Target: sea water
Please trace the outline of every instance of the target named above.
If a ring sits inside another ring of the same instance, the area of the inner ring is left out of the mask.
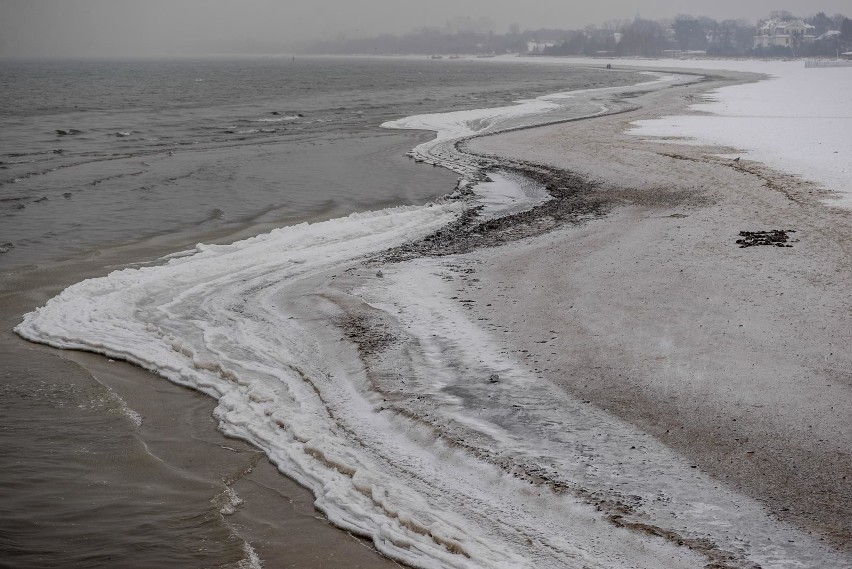
[[[514,100],[563,90],[623,84],[633,74],[567,70],[563,67],[486,64],[468,61],[299,58],[169,61],[7,62],[0,64],[0,238],[0,268],[65,257],[74,253],[167,233],[220,230],[250,224],[335,216],[394,204],[421,203],[451,190],[426,168],[409,168],[399,150],[413,145],[412,134],[379,129],[382,122],[420,113],[505,105]]]

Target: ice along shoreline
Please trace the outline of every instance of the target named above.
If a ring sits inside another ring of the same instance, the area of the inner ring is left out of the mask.
[[[387,413],[375,390],[375,379],[352,363],[339,370],[306,358],[305,354],[329,349],[344,362],[356,362],[351,347],[329,341],[305,344],[300,319],[320,337],[322,329],[341,316],[340,307],[352,301],[364,309],[363,302],[326,286],[357,270],[365,253],[382,251],[397,238],[413,231],[425,238],[448,223],[464,219],[463,209],[455,200],[425,208],[405,208],[360,215],[306,227],[290,228],[228,246],[200,247],[194,256],[173,259],[161,267],[117,272],[97,283],[80,283],[47,305],[55,313],[42,315],[40,324],[78,313],[80,299],[111,296],[114,302],[105,321],[95,323],[67,320],[64,333],[29,328],[36,335],[59,337],[59,346],[108,352],[144,365],[153,352],[160,373],[219,398],[216,414],[225,432],[252,441],[316,494],[318,505],[340,526],[372,537],[381,551],[414,565],[428,566],[432,558],[453,566],[497,566],[527,562],[559,563],[598,562],[658,565],[663,558],[668,566],[694,566],[696,554],[610,526],[590,528],[597,516],[571,497],[556,498],[587,531],[566,542],[558,536],[562,530],[543,536],[534,535],[534,524],[510,528],[492,525],[479,511],[459,518],[442,494],[452,487],[455,499],[484,509],[501,507],[468,480],[475,472],[507,491],[502,497],[518,494],[518,482],[487,466],[468,463],[431,434],[406,420],[404,413]],[[446,472],[435,472],[436,480],[445,475],[444,485],[412,476],[437,457],[450,458]],[[197,274],[198,268],[208,271],[225,259],[240,268],[230,277],[215,273]],[[383,468],[416,485],[419,493],[410,494],[381,474]],[[294,255],[282,265],[273,255],[287,244]],[[251,262],[240,258],[240,246],[255,248]],[[271,322],[276,323],[277,335],[260,343]],[[115,338],[134,338],[130,348],[117,347]],[[516,503],[517,507],[533,516],[535,503]],[[167,288],[158,281],[157,271],[167,271]],[[174,283],[184,281],[184,291],[174,296]],[[212,278],[225,288],[206,291]],[[216,321],[220,313],[231,314],[236,320]],[[331,378],[348,378],[350,383],[336,384]],[[129,286],[134,287],[133,298],[123,297]],[[83,339],[71,336],[88,326]],[[313,417],[317,409],[324,409],[325,417]],[[130,321],[143,312],[143,323]],[[235,321],[237,339],[230,334]],[[280,361],[280,367],[261,362]],[[316,322],[316,312],[327,314]],[[195,329],[192,323],[210,323]],[[291,353],[281,355],[281,345]]]

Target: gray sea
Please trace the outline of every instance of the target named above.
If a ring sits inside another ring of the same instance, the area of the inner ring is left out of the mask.
[[[517,99],[573,88],[600,86],[606,81],[624,81],[625,76],[583,72],[562,67],[433,60],[324,59],[299,57],[213,61],[149,61],[17,62],[0,64],[0,245],[0,269],[40,262],[96,248],[165,233],[197,231],[268,221],[279,223],[313,216],[331,216],[394,204],[419,203],[448,191],[426,168],[411,168],[399,159],[399,150],[411,144],[412,134],[379,129],[385,120],[426,112],[502,105]]]
[[[44,298],[26,293],[53,267],[67,275],[78,259],[86,259],[80,278],[105,272],[96,259],[120,248],[161,237],[177,248],[226,235],[398,205],[423,203],[452,191],[456,175],[408,160],[403,154],[432,134],[379,129],[384,121],[420,113],[498,106],[548,93],[636,82],[633,73],[607,74],[569,67],[468,60],[272,57],[165,61],[0,61],[0,294],[3,330],[0,350],[0,567],[223,567],[244,557],[243,545],[222,520],[221,505],[209,500],[210,489],[154,458],[137,421],[116,393],[95,381],[83,367],[56,363],[58,356],[33,349],[11,335],[10,329]],[[46,290],[67,285],[59,276]],[[121,262],[145,261],[132,255]]]

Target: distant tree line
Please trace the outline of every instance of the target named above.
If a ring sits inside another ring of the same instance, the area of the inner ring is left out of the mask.
[[[325,54],[378,54],[382,55],[403,54],[443,55],[464,54],[480,54],[522,52],[527,50],[527,35],[535,32],[497,34],[493,32],[459,31],[454,32],[446,30],[424,27],[401,36],[386,34],[368,38],[342,38],[313,43],[305,50],[312,53]]]
[[[763,49],[753,47],[756,25],[747,21],[730,19],[719,21],[710,18],[679,15],[672,19],[657,21],[643,19],[638,16],[632,20],[611,21],[599,26],[589,26],[581,30],[557,29],[520,30],[514,23],[504,35],[482,30],[481,24],[477,29],[461,29],[457,22],[442,29],[424,27],[403,35],[388,34],[367,38],[341,38],[311,44],[305,51],[329,54],[415,54],[430,55],[523,53],[528,51],[528,41],[544,46],[540,53],[551,55],[598,55],[660,57],[669,52],[703,52],[711,56],[805,57],[830,56],[852,49],[852,20],[840,14],[829,16],[822,12],[806,18],[797,18],[787,11],[775,11],[768,17],[783,20],[800,19],[814,27],[815,42],[798,47],[796,54],[790,48],[779,46]]]

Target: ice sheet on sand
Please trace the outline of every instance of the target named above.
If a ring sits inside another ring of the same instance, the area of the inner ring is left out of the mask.
[[[732,67],[770,74],[770,78],[759,82],[721,88],[708,94],[706,102],[691,107],[708,115],[669,116],[654,120],[637,121],[630,133],[645,137],[681,137],[694,144],[720,145],[737,149],[742,157],[761,162],[777,170],[801,176],[838,193],[839,202],[832,200],[834,204],[852,207],[852,67],[806,68],[799,62],[740,62]],[[690,62],[702,66],[705,62]]]
[[[760,504],[740,495],[690,465],[652,437],[594,407],[583,403],[536,374],[535,364],[501,348],[499,341],[471,320],[464,302],[457,299],[458,281],[477,266],[466,257],[447,257],[439,259],[420,259],[386,270],[382,281],[356,291],[376,308],[392,315],[415,340],[419,350],[410,359],[418,373],[405,373],[404,367],[393,369],[405,375],[406,400],[400,403],[406,414],[440,427],[443,437],[471,449],[473,453],[567,487],[578,488],[602,501],[630,504],[631,513],[624,513],[625,520],[638,521],[688,539],[706,540],[730,555],[725,567],[798,567],[842,566],[842,558],[801,532],[770,517]],[[571,542],[578,545],[588,536],[567,511],[554,521],[548,515],[560,512],[560,498],[550,496],[551,508],[529,511],[531,504],[500,496],[513,513],[514,524],[538,525],[538,538],[554,545],[560,541],[548,532],[559,531],[563,522],[575,525]],[[373,374],[376,382],[394,382],[394,377]],[[607,539],[607,533],[600,528],[600,538]],[[415,293],[419,302],[409,301]]]
[[[479,213],[484,219],[490,219],[527,211],[553,198],[542,185],[528,179],[502,171],[489,173],[487,181],[478,183],[471,189],[476,196],[475,202],[483,207]]]
[[[472,157],[458,151],[455,147],[456,142],[475,135],[491,134],[508,130],[603,114],[626,104],[617,100],[616,94],[624,92],[660,89],[666,86],[695,80],[688,77],[656,72],[644,72],[650,79],[634,85],[562,92],[519,101],[512,105],[490,108],[464,110],[411,116],[383,123],[382,128],[428,130],[436,132],[435,139],[419,145],[409,153],[417,160],[445,167],[468,177],[474,176],[481,168],[484,157]]]
[[[702,145],[719,145],[741,150],[740,156],[761,162],[778,170],[813,181],[837,193],[837,199],[828,203],[852,208],[852,117],[852,67],[806,68],[803,61],[784,61],[712,59],[594,59],[594,66],[609,64],[617,68],[679,69],[699,72],[703,70],[726,70],[768,75],[767,80],[756,83],[725,87],[709,93],[707,103],[694,105],[693,109],[710,115],[671,116],[649,121],[637,121],[630,134],[647,137],[678,137]],[[518,59],[504,56],[489,60],[500,63],[512,61],[522,64],[590,65],[589,58],[565,58],[543,57]]]
[[[385,394],[379,392],[341,336],[339,305],[350,301],[330,284],[360,257],[406,240],[420,238],[456,219],[464,207],[458,201],[430,206],[399,208],[281,229],[230,245],[197,247],[195,255],[174,258],[161,266],[127,269],[74,285],[25,318],[15,330],[24,337],[58,347],[92,351],[137,363],[175,382],[203,391],[218,400],[215,415],[223,432],[249,441],[265,451],[278,467],[314,492],[317,505],[339,527],[371,537],[380,550],[417,568],[464,568],[583,567],[632,568],[695,567],[701,560],[695,552],[606,523],[602,515],[569,494],[560,495],[515,478],[494,465],[479,461],[436,436],[432,429],[386,409]]]

